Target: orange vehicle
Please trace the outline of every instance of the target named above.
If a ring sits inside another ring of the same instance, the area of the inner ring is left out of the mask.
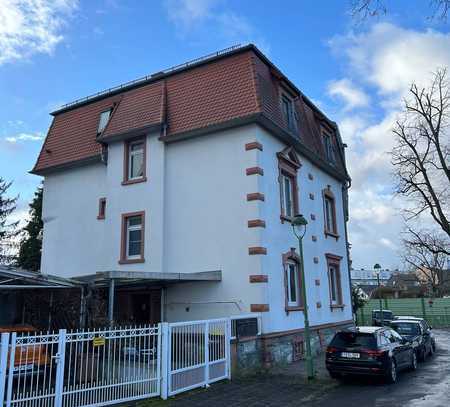
[[[16,346],[14,358],[14,375],[24,372],[40,370],[50,364],[50,360],[51,356],[50,349],[47,349],[47,345],[42,345],[31,344],[27,345],[20,345]],[[28,333],[32,334],[37,331],[32,325],[17,325],[15,326],[6,326],[0,327],[0,333],[4,333],[6,332]],[[8,358],[8,369],[10,365],[10,352]]]

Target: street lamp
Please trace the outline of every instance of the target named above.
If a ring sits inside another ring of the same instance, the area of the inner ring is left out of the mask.
[[[313,359],[312,357],[310,335],[307,300],[306,293],[304,266],[303,249],[302,240],[306,232],[307,221],[302,214],[298,214],[293,217],[292,222],[292,227],[294,235],[297,237],[299,244],[300,266],[301,287],[302,289],[304,320],[304,334],[306,345],[306,361],[307,375],[308,379],[314,379],[314,374]]]
[[[375,273],[377,277],[378,290],[380,317],[380,325],[383,326],[384,326],[384,318],[382,304],[381,291],[380,286],[381,288],[380,279],[380,270],[377,268],[375,272]]]

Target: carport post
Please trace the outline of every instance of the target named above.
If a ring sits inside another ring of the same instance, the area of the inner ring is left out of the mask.
[[[161,348],[159,354],[161,358],[160,362],[161,364],[160,375],[161,373],[160,382],[160,389],[161,397],[164,401],[168,398],[169,386],[169,366],[171,355],[171,345],[169,335],[169,324],[165,322],[161,322],[159,326],[158,332],[161,338]]]
[[[109,326],[112,327],[114,322],[114,299],[115,283],[114,279],[111,278],[109,284],[109,297],[108,310],[108,314]]]
[[[0,343],[0,403],[3,403],[4,399],[5,383],[6,380],[7,362],[9,343],[9,333],[2,333]]]

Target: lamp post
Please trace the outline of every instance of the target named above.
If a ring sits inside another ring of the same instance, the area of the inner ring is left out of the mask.
[[[305,281],[303,249],[302,240],[306,232],[307,221],[302,214],[297,214],[292,220],[292,227],[294,235],[297,237],[299,245],[300,265],[300,274],[303,303],[304,321],[304,334],[306,345],[306,361],[307,375],[308,379],[314,379],[314,371],[312,354],[311,349],[310,334],[309,325],[308,310]]]
[[[378,270],[375,272],[377,277],[378,291],[380,315],[380,323],[382,327],[384,324],[384,318],[382,304],[381,292],[380,287],[381,287],[380,280],[380,271]]]

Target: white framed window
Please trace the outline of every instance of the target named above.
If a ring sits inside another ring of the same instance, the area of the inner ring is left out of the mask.
[[[139,215],[135,216],[131,216],[127,218],[127,222],[126,229],[127,227],[126,242],[126,259],[134,259],[141,258],[142,254],[141,250],[142,248],[142,242],[143,238],[142,233],[142,216]]]
[[[293,261],[288,261],[286,264],[286,281],[287,307],[296,307],[300,306],[300,294],[299,275],[298,264]]]
[[[335,265],[329,265],[329,270],[330,290],[331,304],[333,305],[337,305],[339,301],[338,300],[338,273],[337,269]]]
[[[129,143],[128,148],[128,180],[134,180],[139,179],[144,177],[145,153],[144,140],[140,140]]]
[[[144,262],[144,244],[145,216],[144,212],[135,212],[122,215],[122,233],[121,254],[119,263],[129,263]]]
[[[293,178],[282,173],[281,176],[281,193],[282,213],[284,216],[289,218],[294,216],[294,191],[293,184],[294,180]]]
[[[109,120],[111,113],[112,110],[110,109],[107,110],[102,112],[101,111],[100,115],[97,133],[100,134],[105,128]]]

